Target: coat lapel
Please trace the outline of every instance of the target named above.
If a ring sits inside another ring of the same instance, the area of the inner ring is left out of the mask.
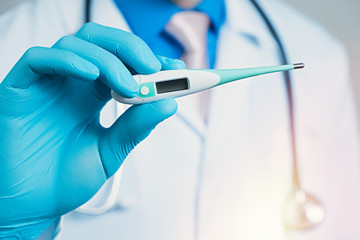
[[[211,100],[210,119],[207,134],[203,167],[200,182],[201,187],[199,195],[199,232],[203,233],[198,239],[231,239],[250,238],[263,234],[249,230],[257,220],[260,228],[269,231],[276,231],[277,236],[281,237],[283,233],[283,224],[278,218],[282,210],[281,205],[291,181],[291,161],[289,149],[287,103],[282,74],[273,74],[231,83],[214,89]],[[244,68],[279,64],[277,49],[267,30],[258,14],[247,1],[227,1],[227,21],[222,30],[219,40],[216,68]],[[269,225],[267,219],[259,220],[263,216],[273,216]],[[271,186],[277,186],[277,190],[270,190]],[[250,216],[254,219],[246,219],[242,216]],[[245,229],[250,231],[241,231]]]

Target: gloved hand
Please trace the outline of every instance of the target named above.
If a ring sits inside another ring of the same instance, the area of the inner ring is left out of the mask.
[[[138,92],[138,86],[132,77],[128,69],[137,73],[148,74],[164,69],[184,68],[183,62],[160,57],[156,58],[146,44],[134,35],[120,30],[89,23],[84,26],[75,36],[67,36],[61,39],[51,48],[36,47],[29,49],[17,63],[0,85],[0,239],[7,237],[11,239],[34,239],[60,216],[80,206],[90,199],[108,179],[117,171],[130,151],[152,131],[157,124],[175,113],[178,104],[173,100],[165,100],[148,104],[132,106],[109,128],[103,128],[99,123],[99,114],[104,105],[111,99],[110,88],[123,97],[135,97]]]

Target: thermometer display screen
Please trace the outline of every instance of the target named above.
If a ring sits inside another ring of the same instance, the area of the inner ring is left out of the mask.
[[[174,92],[182,90],[186,90],[189,89],[188,83],[188,79],[186,78],[180,78],[182,79],[168,80],[169,81],[156,82],[156,87],[158,95],[159,94],[165,93]]]

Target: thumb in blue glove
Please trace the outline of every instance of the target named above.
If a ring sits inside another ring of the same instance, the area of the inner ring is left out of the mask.
[[[0,85],[0,238],[5,237],[19,239],[34,239],[60,216],[78,207],[90,199],[108,179],[117,171],[130,151],[140,142],[162,121],[175,113],[178,104],[172,99],[130,107],[110,128],[103,128],[99,123],[99,112],[111,98],[111,89],[124,98],[137,96],[138,86],[130,74],[128,67],[141,74],[150,74],[165,68],[170,69],[183,68],[184,64],[180,61],[155,56],[144,42],[137,37],[127,32],[91,23],[86,25],[74,36],[68,36],[61,39],[51,48],[34,47],[28,50],[18,62]]]

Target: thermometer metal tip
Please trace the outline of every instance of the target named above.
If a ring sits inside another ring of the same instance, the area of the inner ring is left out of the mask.
[[[294,69],[301,69],[305,67],[305,64],[303,63],[294,63],[296,64],[292,64],[294,65]]]

